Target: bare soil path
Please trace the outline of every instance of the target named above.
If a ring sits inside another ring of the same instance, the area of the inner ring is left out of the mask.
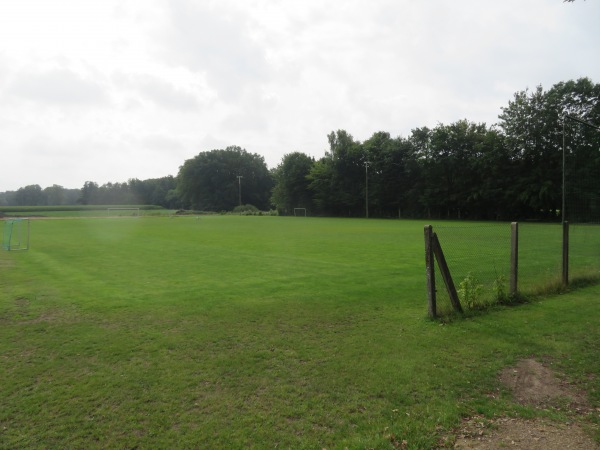
[[[486,450],[499,449],[558,450],[600,450],[600,445],[584,430],[579,422],[585,415],[598,415],[600,411],[589,407],[585,394],[557,376],[551,368],[533,359],[523,359],[514,367],[505,368],[499,375],[501,382],[512,392],[516,402],[540,408],[566,408],[569,416],[572,420],[566,423],[560,423],[544,419],[498,418],[490,420],[480,416],[466,419],[458,432],[453,448]]]

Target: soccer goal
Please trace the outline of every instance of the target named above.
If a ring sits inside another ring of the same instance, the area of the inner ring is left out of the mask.
[[[9,251],[21,251],[29,249],[30,225],[30,220],[27,218],[19,218],[17,219],[9,219],[4,221],[2,245],[2,249]]]
[[[307,216],[307,213],[306,208],[294,208],[294,216],[298,216],[305,217]]]
[[[107,208],[107,215],[111,217],[138,217],[140,214],[140,208],[131,208],[117,207],[112,208]]]

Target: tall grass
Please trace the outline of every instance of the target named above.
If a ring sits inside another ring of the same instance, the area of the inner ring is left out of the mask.
[[[406,442],[407,448],[431,448],[466,415],[516,413],[524,409],[513,404],[507,394],[488,396],[497,389],[496,372],[522,355],[537,354],[555,358],[569,377],[594,394],[592,401],[598,405],[597,359],[600,330],[597,309],[597,286],[581,292],[444,326],[426,319],[423,226],[422,222],[268,217],[213,216],[168,218],[49,220],[32,221],[30,252],[0,253],[0,351],[4,374],[0,389],[0,448],[392,448]]]

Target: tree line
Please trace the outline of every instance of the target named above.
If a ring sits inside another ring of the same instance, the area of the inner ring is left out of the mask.
[[[236,146],[201,153],[183,163],[177,175],[143,181],[135,179],[124,183],[109,183],[101,186],[87,181],[80,190],[68,190],[55,186],[43,190],[38,186],[28,186],[11,193],[0,193],[0,203],[28,204],[148,204],[206,211],[229,211],[241,204],[251,204],[262,210],[274,208],[281,214],[293,214],[295,208],[305,208],[313,215],[356,217],[415,217],[471,219],[555,219],[560,216],[562,205],[563,151],[569,211],[574,215],[600,209],[600,133],[594,125],[600,124],[600,86],[586,77],[556,84],[546,91],[541,87],[517,92],[502,110],[497,124],[489,126],[464,119],[453,123],[413,129],[409,136],[392,137],[389,132],[377,132],[361,143],[345,130],[333,131],[327,136],[329,147],[323,158],[315,159],[301,152],[287,153],[278,166],[269,171],[263,157]]]
[[[108,183],[101,185],[91,181],[86,181],[81,189],[70,189],[55,185],[43,189],[38,185],[30,185],[20,188],[16,191],[8,191],[0,193],[0,206],[54,206],[77,205],[155,205],[167,208],[178,208],[180,204],[176,190],[177,184],[176,179],[173,175],[160,178],[143,180],[131,179],[127,182],[119,183]]]

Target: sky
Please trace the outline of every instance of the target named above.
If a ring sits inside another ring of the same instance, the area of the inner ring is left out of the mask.
[[[298,150],[319,159],[328,149],[327,134],[341,128],[362,142],[381,130],[406,138],[414,128],[452,123],[462,119],[493,125],[516,92],[586,76],[600,84],[600,1],[526,0],[128,0],[0,0],[0,193],[33,184],[80,189],[87,180],[100,184],[178,175],[179,166],[199,153],[235,145],[264,157],[269,169],[278,166],[284,155]]]

